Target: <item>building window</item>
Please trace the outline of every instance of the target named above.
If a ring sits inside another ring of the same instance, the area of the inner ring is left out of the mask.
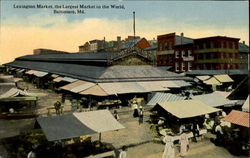
[[[182,71],[185,71],[185,63],[183,62],[181,63],[182,67]]]
[[[232,42],[232,49],[235,49],[235,44],[236,43]]]
[[[210,57],[212,58],[210,59],[215,59],[216,54],[212,52]]]
[[[173,56],[169,55],[168,57],[169,61],[169,64],[172,64],[173,62]]]
[[[177,50],[175,54],[176,56],[174,57],[179,58],[180,56],[180,52],[178,51]]]
[[[203,43],[203,49],[206,49],[206,43]]]
[[[181,52],[181,57],[183,58],[185,55],[185,51],[183,49]]]
[[[176,71],[175,69],[176,72],[179,71],[179,63],[177,61],[175,64]]]
[[[171,51],[172,47],[172,42],[170,40],[169,44],[169,48]]]
[[[192,69],[192,63],[190,62],[188,62],[188,71],[191,71]]]
[[[192,55],[192,51],[190,50],[188,50],[188,57],[191,57]]]
[[[233,54],[231,53],[229,53],[229,58],[233,58]]]
[[[165,42],[165,46],[164,49],[167,50],[168,48],[168,44],[169,43]]]
[[[226,48],[229,48],[229,42],[227,40],[226,44]]]
[[[210,48],[214,48],[214,42],[212,40],[210,43]]]
[[[162,43],[159,43],[159,49],[161,52],[162,48]]]

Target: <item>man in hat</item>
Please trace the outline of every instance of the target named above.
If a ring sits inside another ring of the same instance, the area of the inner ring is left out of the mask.
[[[60,115],[60,112],[61,104],[58,100],[54,105],[56,112],[57,115]]]

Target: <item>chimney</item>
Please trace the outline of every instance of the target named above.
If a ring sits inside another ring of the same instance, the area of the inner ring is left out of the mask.
[[[117,42],[120,42],[121,40],[121,36],[117,36]]]
[[[244,46],[245,45],[245,41],[243,41]]]
[[[181,33],[181,37],[185,36],[184,35],[184,33]]]

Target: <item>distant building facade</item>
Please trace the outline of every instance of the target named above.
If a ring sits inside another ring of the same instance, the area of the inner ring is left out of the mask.
[[[246,45],[244,40],[243,43],[239,43],[239,52],[240,60],[239,69],[248,69],[248,70],[250,69],[249,66],[250,59],[249,46]]]
[[[240,64],[239,55],[239,46],[238,44],[240,39],[238,38],[233,38],[222,36],[212,36],[214,37],[209,37],[197,39],[194,40],[195,49],[194,52],[194,58],[195,60],[193,68],[195,70],[220,70],[239,69],[239,62]]]
[[[174,33],[169,33],[171,34],[166,34],[157,36],[157,57],[156,62],[157,60],[157,66],[169,66],[173,68],[169,69],[176,72],[184,72],[188,71],[192,69],[194,59],[193,56],[193,49],[194,51],[193,43],[193,39],[186,37],[185,38],[183,33],[182,32],[181,36],[177,35]]]
[[[34,55],[43,54],[65,54],[70,52],[61,51],[57,50],[47,49],[40,48],[38,49],[34,49],[33,52]]]

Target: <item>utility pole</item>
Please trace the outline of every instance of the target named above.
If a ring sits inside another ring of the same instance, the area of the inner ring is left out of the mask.
[[[135,40],[135,10],[133,13],[133,26],[134,38],[134,42]]]

